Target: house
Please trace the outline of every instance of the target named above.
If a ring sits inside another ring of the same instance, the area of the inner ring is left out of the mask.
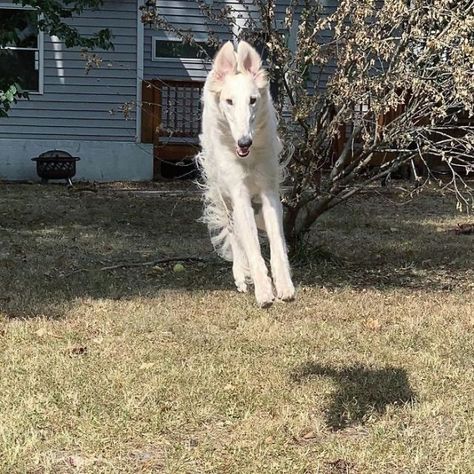
[[[154,163],[163,153],[173,153],[173,149],[160,148],[159,129],[170,123],[181,131],[174,136],[174,145],[182,145],[181,153],[194,154],[199,126],[200,89],[210,67],[210,62],[197,57],[191,47],[184,45],[174,34],[142,25],[139,8],[145,0],[105,0],[101,9],[86,11],[70,20],[70,24],[86,35],[103,28],[109,28],[113,36],[114,50],[83,53],[79,48],[67,49],[59,39],[35,30],[29,33],[31,40],[26,47],[9,49],[16,59],[14,63],[29,90],[29,100],[20,100],[11,110],[8,118],[0,118],[0,180],[37,180],[35,167],[31,159],[48,150],[59,149],[79,157],[76,179],[107,181],[116,180],[150,180],[160,171]],[[173,1],[157,0],[157,5],[161,14],[176,26],[192,29],[197,40],[206,41],[208,33],[204,25],[204,19],[195,1]],[[0,0],[0,21],[14,9],[24,13],[26,23],[33,11],[7,0]],[[281,4],[282,12],[290,0],[283,0]],[[220,38],[225,41],[227,36],[221,31]]]
[[[78,167],[77,178],[94,180],[147,179],[152,178],[152,156],[151,145],[140,143],[140,117],[134,110],[127,119],[120,111],[124,104],[135,103],[140,99],[140,75],[143,68],[143,43],[144,29],[138,19],[137,0],[107,0],[100,10],[87,12],[71,20],[72,25],[78,28],[81,33],[87,34],[109,26],[114,36],[114,51],[97,52],[97,67],[92,67],[87,71],[87,60],[78,48],[68,49],[58,39],[36,31],[36,40],[28,55],[23,53],[23,62],[27,63],[21,71],[26,75],[34,75],[35,79],[29,82],[29,100],[21,100],[11,110],[8,118],[0,118],[0,179],[22,180],[27,179],[37,179],[35,167],[31,159],[41,153],[53,149],[61,149],[81,158]],[[0,5],[0,14],[13,8],[21,9],[17,4],[3,1]]]

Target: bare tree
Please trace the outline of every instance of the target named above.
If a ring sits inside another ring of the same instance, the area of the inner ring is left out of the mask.
[[[327,11],[316,1],[295,1],[284,11],[279,11],[279,1],[241,0],[234,6],[215,1],[212,6],[197,0],[212,32],[213,25],[227,25],[232,34],[262,46],[276,94],[276,103],[282,118],[280,132],[286,146],[283,160],[288,170],[287,181],[290,190],[285,194],[286,215],[285,226],[289,241],[294,242],[304,235],[320,215],[359,192],[375,181],[383,179],[401,167],[410,166],[419,189],[434,179],[456,196],[458,207],[469,210],[473,207],[473,193],[468,174],[474,170],[474,33],[474,0],[341,0],[336,10]],[[177,29],[158,13],[148,20],[172,31],[192,43],[192,32]],[[447,174],[441,178],[434,173],[441,164]]]

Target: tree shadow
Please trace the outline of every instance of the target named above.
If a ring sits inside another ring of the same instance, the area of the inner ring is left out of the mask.
[[[310,286],[320,283],[327,287],[337,288],[343,286],[359,289],[375,288],[380,290],[405,288],[413,290],[439,291],[468,288],[473,276],[472,261],[474,257],[473,235],[460,235],[457,231],[459,223],[470,218],[454,212],[454,204],[436,193],[427,193],[402,206],[396,202],[388,201],[382,195],[378,201],[371,196],[360,196],[322,216],[315,228],[309,235],[306,244],[293,261],[293,268],[303,284]]]
[[[323,377],[332,379],[337,385],[330,404],[326,412],[326,424],[332,431],[339,431],[353,425],[364,424],[372,413],[383,414],[389,406],[399,407],[407,403],[412,403],[416,401],[416,396],[410,386],[406,371],[398,367],[373,368],[360,365],[354,365],[344,368],[337,368],[312,362],[308,362],[295,369],[291,375],[292,382],[303,383],[314,378]]]
[[[83,298],[89,299],[131,300],[137,297],[154,298],[163,290],[176,289],[184,291],[231,288],[231,272],[218,261],[212,250],[205,227],[197,221],[201,212],[200,195],[185,196],[164,194],[150,195],[111,191],[100,189],[96,193],[67,190],[63,186],[9,185],[0,187],[2,206],[0,226],[0,316],[11,318],[25,318],[38,317],[61,318]],[[172,271],[175,262],[159,265],[139,265],[168,257],[202,257],[206,263],[184,263],[185,271],[180,273]],[[110,266],[117,266],[112,270],[102,270]]]
[[[214,253],[205,226],[197,220],[203,211],[200,196],[193,188],[186,194],[172,193],[173,187],[169,184],[160,186],[158,192],[120,192],[101,187],[93,193],[77,190],[69,193],[64,187],[29,185],[0,185],[0,198],[2,202],[0,213],[0,314],[9,317],[63,317],[80,298],[128,300],[138,297],[154,298],[163,290],[196,291],[219,290],[234,291],[231,267]],[[437,219],[449,215],[450,206],[438,206],[438,202],[425,203],[422,209],[413,209],[396,223],[396,232],[390,230],[389,212],[377,202],[371,204],[364,201],[347,207],[342,206],[324,218],[313,234],[322,245],[302,263],[293,262],[294,280],[297,285],[364,288],[422,288],[431,291],[458,287],[472,274],[472,237],[436,231],[432,222],[418,223],[419,218],[426,215],[428,206],[435,208]],[[185,272],[173,272],[173,264],[131,267],[126,265],[177,256],[206,258],[205,263],[185,263]],[[109,266],[116,266],[116,270],[104,271]]]

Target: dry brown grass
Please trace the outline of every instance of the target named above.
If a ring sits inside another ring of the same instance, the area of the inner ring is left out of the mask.
[[[195,221],[201,208],[197,197],[186,193],[173,197],[153,193],[137,194],[133,185],[122,191],[115,186],[100,187],[97,193],[78,189],[70,193],[60,186],[1,186],[0,218],[0,471],[7,473],[129,472],[200,473],[473,473],[474,387],[473,235],[458,235],[448,230],[471,219],[456,214],[449,200],[429,194],[403,207],[396,192],[371,193],[323,217],[313,236],[321,246],[305,253],[294,266],[299,298],[292,304],[278,303],[268,310],[258,310],[252,297],[234,292],[228,265],[212,256],[205,229]],[[123,262],[145,261],[171,255],[202,255],[209,261],[185,265],[185,272],[174,273],[171,265],[99,271],[102,267]]]

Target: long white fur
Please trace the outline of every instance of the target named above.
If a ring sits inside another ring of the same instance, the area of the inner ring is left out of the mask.
[[[196,159],[203,175],[204,205],[203,221],[207,224],[214,247],[223,258],[233,261],[233,274],[238,291],[247,291],[247,283],[253,282],[258,304],[263,307],[270,305],[274,298],[272,282],[260,250],[257,227],[265,228],[270,242],[272,275],[277,297],[284,300],[293,300],[295,291],[291,278],[282,224],[282,208],[279,190],[281,171],[279,156],[283,148],[277,134],[277,121],[269,90],[267,79],[258,54],[248,43],[241,41],[236,52],[231,42],[226,43],[218,52],[204,87],[201,144],[202,150]],[[253,140],[249,155],[243,158],[237,154],[238,140],[246,136]],[[261,204],[261,214],[256,216],[253,207],[257,203]],[[254,105],[250,98],[256,98]]]

